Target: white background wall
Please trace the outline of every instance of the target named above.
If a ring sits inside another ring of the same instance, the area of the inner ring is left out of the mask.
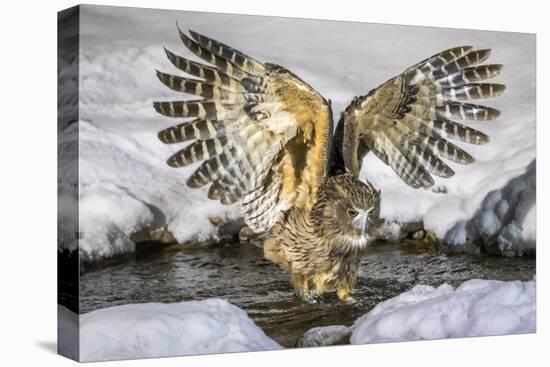
[[[73,363],[55,355],[56,321],[56,27],[56,11],[72,6],[76,2],[60,1],[7,1],[2,3],[1,39],[2,59],[1,98],[3,110],[0,156],[2,164],[1,192],[2,253],[0,259],[2,299],[0,315],[1,360],[3,365],[65,366]],[[330,3],[286,1],[211,1],[189,2],[160,0],[119,1],[96,1],[97,4],[135,6],[339,20],[512,31],[537,33],[538,87],[538,168],[538,250],[537,254],[538,316],[538,334],[534,335],[437,341],[299,350],[123,362],[112,364],[118,366],[180,366],[251,365],[309,364],[332,365],[336,364],[449,366],[476,365],[542,365],[548,354],[543,346],[549,342],[547,286],[543,262],[546,257],[545,244],[547,237],[544,209],[548,203],[545,191],[548,175],[546,170],[548,150],[542,144],[548,130],[544,125],[544,101],[549,99],[545,86],[550,85],[543,65],[550,65],[548,18],[542,1],[501,2],[459,1],[379,1],[373,2],[345,0]],[[106,362],[94,366],[112,365]]]

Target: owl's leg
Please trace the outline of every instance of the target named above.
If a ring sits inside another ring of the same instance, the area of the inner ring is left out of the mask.
[[[350,285],[345,283],[339,283],[336,288],[337,297],[343,302],[351,304],[356,302],[354,298],[352,296],[352,291]]]
[[[313,278],[313,282],[315,290],[315,291],[320,298],[327,290],[327,286],[329,289],[331,284],[327,283],[329,278],[330,279],[332,275],[331,273],[323,272],[316,274]]]
[[[340,300],[346,303],[352,304],[356,302],[352,296],[353,290],[355,286],[357,281],[357,277],[359,266],[359,256],[354,261],[347,264],[348,266],[346,267],[344,272],[339,274],[338,278],[335,285],[337,296]]]
[[[319,302],[320,298],[319,294],[315,290],[310,288],[310,283],[309,278],[303,275],[299,274],[292,274],[292,281],[295,289],[295,293],[297,297],[298,297],[304,301],[310,303],[315,303]]]

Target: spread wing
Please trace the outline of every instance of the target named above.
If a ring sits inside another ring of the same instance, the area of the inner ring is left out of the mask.
[[[403,181],[414,188],[429,187],[434,184],[432,176],[449,177],[455,173],[443,160],[464,164],[474,163],[474,158],[465,151],[447,140],[451,139],[473,144],[485,144],[489,139],[486,134],[456,121],[467,120],[483,121],[496,119],[501,113],[496,109],[463,101],[487,98],[502,95],[505,85],[480,82],[498,76],[503,65],[480,65],[490,56],[490,50],[474,50],[469,46],[447,49],[410,67],[400,75],[391,79],[364,96],[355,98],[347,108],[337,127],[335,138],[335,148],[333,170],[345,170],[358,176],[363,158],[370,151],[392,168]]]
[[[211,65],[202,64],[166,51],[167,56],[174,66],[193,77],[171,75],[157,71],[158,78],[170,89],[203,98],[165,102],[154,102],[154,108],[161,114],[170,117],[192,119],[159,132],[158,138],[166,144],[192,142],[169,158],[167,162],[170,166],[179,167],[202,162],[187,181],[187,185],[194,188],[210,185],[208,197],[226,204],[241,202],[245,221],[253,230],[260,232],[268,230],[289,207],[311,207],[315,201],[319,184],[326,173],[327,151],[332,132],[332,115],[329,103],[307,84],[289,71],[277,65],[260,62],[226,45],[191,31],[189,37],[178,28],[181,40],[190,51]]]

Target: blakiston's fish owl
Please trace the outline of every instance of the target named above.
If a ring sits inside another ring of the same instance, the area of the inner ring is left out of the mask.
[[[479,65],[488,58],[490,50],[474,50],[469,46],[451,48],[419,62],[365,95],[355,98],[343,113],[333,137],[333,123],[330,103],[299,77],[281,66],[260,62],[226,45],[191,31],[191,38],[178,29],[182,41],[191,52],[211,65],[202,64],[165,50],[173,66],[194,77],[168,75],[157,71],[158,78],[170,89],[203,98],[178,101],[153,103],[156,111],[165,116],[194,119],[158,132],[160,140],[168,144],[193,141],[168,159],[167,163],[175,168],[203,162],[187,180],[187,185],[195,189],[209,184],[208,197],[227,205],[240,201],[245,222],[253,231],[265,234],[264,255],[289,272],[297,294],[310,301],[328,290],[335,289],[340,300],[350,301],[357,275],[360,255],[372,238],[372,230],[379,214],[380,194],[371,184],[358,179],[363,157],[370,151],[392,168],[403,181],[415,188],[428,188],[434,184],[432,176],[449,177],[455,173],[442,159],[462,164],[473,163],[472,156],[446,139],[452,139],[472,144],[486,144],[489,136],[454,120],[493,120],[500,115],[495,109],[462,101],[498,96],[504,91],[504,85],[479,82],[499,75],[502,65]]]

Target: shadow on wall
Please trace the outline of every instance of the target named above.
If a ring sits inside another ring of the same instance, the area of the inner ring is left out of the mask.
[[[486,196],[477,212],[470,220],[458,222],[445,236],[445,242],[452,245],[463,244],[467,247],[472,247],[488,253],[509,256],[521,256],[535,253],[536,243],[535,237],[536,215],[536,160],[532,160],[524,174],[511,180],[506,186],[499,190],[492,191]]]

